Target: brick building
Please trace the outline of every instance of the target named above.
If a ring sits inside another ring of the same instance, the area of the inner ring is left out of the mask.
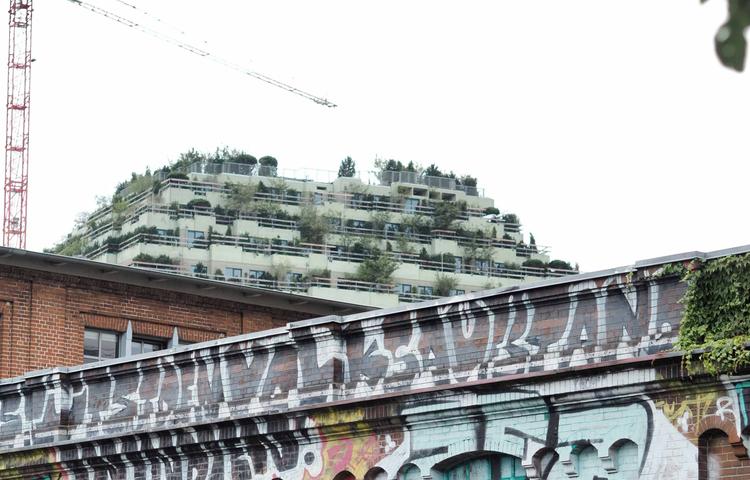
[[[750,478],[750,368],[720,377],[697,373],[688,376],[683,367],[684,353],[673,348],[683,321],[681,267],[749,255],[750,246],[707,254],[698,252],[639,262],[635,265],[513,288],[499,289],[388,309],[294,321],[282,327],[160,351],[77,366],[47,369],[0,381],[0,478],[62,480],[561,480],[701,480]]]
[[[71,365],[107,358],[114,358],[283,326],[288,322],[330,314],[343,314],[364,311],[367,307],[250,287],[159,272],[99,263],[87,260],[4,248],[0,248],[0,377],[7,377],[42,368]]]

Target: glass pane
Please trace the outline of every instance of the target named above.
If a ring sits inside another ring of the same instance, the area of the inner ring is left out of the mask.
[[[151,343],[148,343],[144,342],[143,345],[143,351],[144,353],[153,352],[159,350],[158,346],[155,345]]]
[[[101,349],[100,354],[100,358],[107,359],[112,358],[116,358],[117,354],[117,335],[110,333],[105,333],[100,333],[101,338],[100,341]]]
[[[140,341],[133,341],[131,345],[131,351],[133,355],[139,354],[142,353],[142,345]]]
[[[84,339],[84,356],[93,357],[99,357],[99,332],[89,330],[85,330]]]

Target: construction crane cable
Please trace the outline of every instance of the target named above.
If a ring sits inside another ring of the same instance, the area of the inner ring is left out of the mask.
[[[323,98],[314,95],[261,73],[246,68],[240,65],[222,58],[208,51],[177,39],[134,21],[81,0],[67,0],[81,7],[111,20],[147,34],[165,42],[173,45],[218,64],[244,74],[268,84],[295,94],[319,104],[332,108],[336,107],[337,105]],[[117,0],[125,4],[130,5],[123,1]]]
[[[170,23],[140,8],[136,5],[123,0],[112,0],[115,2],[133,10],[143,15],[152,19],[156,22],[163,25],[173,29],[178,32],[183,36],[187,36],[186,32],[180,27],[176,25]],[[208,43],[204,41],[203,43]]]

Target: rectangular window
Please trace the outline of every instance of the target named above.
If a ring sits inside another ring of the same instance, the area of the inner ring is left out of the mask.
[[[461,289],[451,289],[450,288],[449,293],[450,296],[461,295],[465,294],[465,290]]]
[[[133,338],[131,345],[131,354],[134,355],[144,353],[148,353],[164,349],[166,346],[165,342],[157,340],[151,339],[137,338]]]
[[[119,335],[114,332],[103,330],[92,329],[86,328],[84,334],[84,363],[90,363],[102,360],[118,358],[118,345]]]
[[[254,279],[260,279],[264,276],[265,272],[266,271],[250,270],[248,273],[248,277]]]
[[[204,241],[205,239],[205,234],[203,231],[187,230],[187,247],[202,246],[206,243]]]
[[[287,272],[286,277],[287,282],[294,283],[298,283],[302,281],[303,274],[302,273],[292,272]]]
[[[226,279],[230,279],[234,278],[238,279],[241,278],[242,274],[242,270],[241,268],[229,267],[225,267],[224,270],[224,275]]]
[[[313,200],[314,205],[322,205],[323,203],[323,194],[319,192],[315,192],[314,191]]]
[[[431,286],[418,286],[418,291],[420,295],[431,296],[433,295],[433,287]]]
[[[420,199],[412,198],[408,198],[405,200],[404,207],[404,213],[415,213],[419,204]]]
[[[349,220],[349,225],[354,228],[367,228],[367,222],[362,220]]]
[[[455,272],[460,273],[462,270],[462,265],[463,265],[462,261],[462,257],[456,256],[455,258],[454,256],[455,266]]]
[[[360,193],[355,193],[352,195],[352,199],[351,204],[353,208],[361,208],[365,206],[364,203],[364,195]]]
[[[231,282],[240,283],[242,280],[242,269],[236,268],[226,267],[224,271],[225,280]]]
[[[409,284],[401,284],[400,287],[400,293],[403,294],[407,294],[405,295],[411,294],[412,288],[413,287]]]

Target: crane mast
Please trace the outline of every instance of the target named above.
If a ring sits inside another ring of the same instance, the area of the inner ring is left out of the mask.
[[[26,244],[28,177],[29,131],[30,96],[30,69],[32,61],[31,52],[33,0],[10,0],[9,17],[9,32],[7,78],[7,98],[4,199],[3,246],[25,249]]]

